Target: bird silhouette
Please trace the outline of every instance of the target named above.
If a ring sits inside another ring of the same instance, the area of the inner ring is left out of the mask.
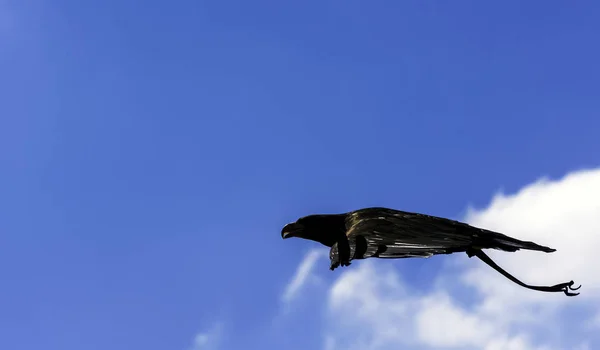
[[[399,258],[427,258],[434,255],[464,252],[470,257],[475,256],[513,282],[525,288],[547,292],[563,292],[568,296],[574,296],[579,294],[570,291],[577,290],[582,286],[573,288],[574,281],[548,286],[536,286],[525,284],[498,266],[482,249],[494,249],[510,252],[515,252],[521,249],[550,253],[557,250],[532,242],[519,240],[500,233],[472,226],[462,222],[434,216],[379,207],[373,207],[337,214],[317,214],[301,217],[296,221],[285,225],[280,233],[283,239],[294,237],[316,241],[330,248],[330,269],[334,270],[340,266],[349,266],[352,260],[372,258],[394,259]]]

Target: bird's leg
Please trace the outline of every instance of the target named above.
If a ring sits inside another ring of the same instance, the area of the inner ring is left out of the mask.
[[[338,241],[339,262],[341,266],[348,266],[352,263],[350,263],[351,251],[349,242],[348,238],[344,235]]]
[[[336,268],[340,266],[349,266],[351,258],[350,259],[351,251],[349,242],[345,234],[338,239],[337,243],[334,243],[330,250],[330,270],[334,270]]]
[[[340,266],[340,257],[338,243],[334,243],[330,250],[329,256],[330,258],[330,270],[332,271],[336,269],[336,268]]]
[[[574,288],[572,287],[574,283],[573,281],[557,284],[553,286],[534,286],[526,284],[522,282],[504,270],[500,267],[480,249],[470,249],[466,252],[469,257],[476,256],[485,263],[510,280],[515,283],[525,288],[539,291],[550,292],[564,292],[568,296],[575,296],[580,294],[578,293],[572,293],[569,291],[578,290],[581,286]]]

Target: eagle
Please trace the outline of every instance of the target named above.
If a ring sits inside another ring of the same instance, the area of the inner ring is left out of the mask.
[[[498,266],[482,249],[494,249],[509,252],[515,252],[521,249],[550,253],[557,250],[528,241],[524,241],[493,231],[472,226],[462,222],[435,216],[380,207],[371,207],[338,214],[315,214],[302,217],[284,226],[280,234],[284,240],[293,237],[315,241],[329,247],[330,271],[340,266],[349,266],[352,260],[375,258],[391,259],[400,258],[428,258],[434,255],[465,252],[469,258],[475,256],[513,282],[525,288],[547,292],[563,292],[568,296],[575,296],[579,294],[570,291],[577,290],[582,286],[573,288],[574,281],[548,286],[537,286],[525,284]]]

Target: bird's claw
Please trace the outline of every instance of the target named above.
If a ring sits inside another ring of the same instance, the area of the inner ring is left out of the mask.
[[[332,262],[330,266],[330,270],[332,271],[338,267],[341,266],[350,266],[351,264],[349,260],[344,260],[340,261]]]
[[[574,285],[574,281],[571,280],[570,282],[559,284],[553,287],[557,289],[557,291],[562,291],[568,296],[575,296],[581,294],[579,293],[573,293],[569,291],[577,290],[581,288],[581,285],[575,288],[571,287]]]

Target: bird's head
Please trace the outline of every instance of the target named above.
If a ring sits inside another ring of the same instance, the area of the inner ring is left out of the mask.
[[[301,223],[297,221],[295,222],[289,223],[284,226],[281,232],[281,235],[283,239],[287,239],[293,237],[305,238],[304,235],[305,226]]]
[[[281,237],[284,239],[294,237],[316,241],[330,247],[333,245],[340,234],[345,234],[345,216],[340,214],[326,214],[322,215],[311,215],[303,217],[294,222],[286,224],[281,231]]]

